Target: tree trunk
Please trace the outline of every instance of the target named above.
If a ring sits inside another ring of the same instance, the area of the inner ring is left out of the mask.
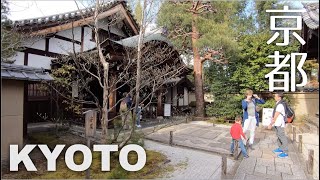
[[[108,125],[108,100],[109,90],[108,92],[109,84],[108,85],[109,77],[108,78],[109,71],[109,64],[106,60],[102,52],[101,43],[100,45],[99,36],[98,17],[99,9],[100,5],[99,4],[99,0],[97,0],[96,3],[96,9],[94,13],[95,23],[95,29],[94,27],[95,33],[95,39],[99,56],[100,63],[103,65],[104,76],[103,79],[103,96],[102,115],[101,122],[102,130],[101,139],[101,143],[107,143]]]
[[[103,65],[104,71],[104,81],[103,94],[103,98],[102,115],[101,123],[102,125],[102,133],[101,142],[103,143],[107,143],[108,137],[107,139],[108,127],[108,92],[108,75],[109,65],[106,61]]]
[[[198,48],[197,49],[196,44],[199,38],[199,34],[196,25],[196,20],[198,15],[195,13],[193,13],[192,16],[192,46],[194,58],[194,71],[195,91],[196,107],[196,111],[195,113],[196,117],[204,117],[204,97],[203,88],[202,69],[202,65]]]
[[[147,4],[146,0],[144,0],[143,3],[142,17],[140,27],[138,43],[137,56],[137,70],[136,68],[137,77],[135,87],[136,94],[135,97],[135,105],[133,111],[133,116],[135,116],[135,113],[138,106],[140,102],[140,96],[141,78],[141,71],[142,65],[141,67],[142,51],[143,41],[145,29],[145,25],[144,20],[145,12]],[[132,121],[132,128],[129,135],[126,137],[124,141],[120,143],[119,148],[120,149],[122,149],[126,143],[128,143],[132,136],[135,130],[135,125],[136,125],[135,121]],[[131,118],[134,119],[136,118]]]

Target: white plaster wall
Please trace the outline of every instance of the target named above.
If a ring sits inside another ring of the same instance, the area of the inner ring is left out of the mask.
[[[177,88],[175,85],[173,88],[173,106],[177,106]]]
[[[84,30],[84,44],[83,51],[85,51],[95,48],[96,46],[95,42],[89,40],[93,39],[92,38],[92,32],[91,28],[87,27],[85,27]]]
[[[55,38],[51,38],[49,41],[49,51],[52,52],[56,53],[63,54],[67,55],[69,53],[73,53],[73,43],[71,42],[66,41]],[[76,52],[80,52],[81,45],[75,44],[75,48]]]
[[[193,92],[191,93],[189,93],[189,103],[194,102],[192,101],[196,101],[195,97],[195,93]]]
[[[24,46],[32,48],[41,50],[45,50],[45,38],[34,37],[26,39],[23,43],[22,41],[22,46]]]
[[[57,35],[58,35],[72,39],[73,39],[72,30],[73,29],[69,29],[67,30],[58,32]],[[74,39],[81,42],[81,27],[75,27],[74,29],[73,27]]]
[[[171,88],[173,87],[171,87],[167,89],[166,98],[166,103],[172,103],[171,100],[171,94],[172,96],[171,92]]]
[[[186,107],[189,103],[188,98],[188,90],[185,86],[184,89],[184,104]]]
[[[14,64],[20,65],[24,65],[24,52],[16,52],[16,54],[10,58],[7,58],[10,60],[14,60]]]
[[[28,54],[28,66],[40,68],[51,69],[51,59],[52,59],[54,58],[42,56],[32,54]]]
[[[179,106],[183,106],[184,104],[184,98],[179,98]]]

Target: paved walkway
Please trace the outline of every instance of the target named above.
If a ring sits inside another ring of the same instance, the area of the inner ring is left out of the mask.
[[[180,124],[161,129],[153,133],[146,136],[146,140],[147,139],[164,143],[169,143],[170,135],[170,131],[173,131],[173,144],[176,145],[195,149],[199,149],[211,152],[222,154],[229,154],[229,150],[231,141],[230,132],[230,126],[224,125],[213,125],[212,123],[208,123],[204,121],[192,121],[194,122]]]
[[[181,121],[166,123],[151,127],[147,127],[140,129],[145,135],[147,148],[163,152],[171,160],[173,165],[186,164],[184,169],[176,170],[169,179],[220,179],[220,173],[221,156],[218,154],[229,154],[229,150],[231,139],[229,132],[231,127],[227,125],[215,125],[202,121],[195,121],[187,123]],[[280,159],[271,151],[277,147],[275,131],[258,128],[256,132],[255,139],[254,150],[248,152],[250,157],[241,161],[241,157],[238,162],[241,164],[233,174],[229,168],[235,167],[228,157],[228,169],[229,175],[234,175],[234,179],[238,180],[257,179],[261,180],[270,179],[311,179],[305,172],[304,167],[305,161],[299,159],[300,156],[289,139],[289,157],[284,159]],[[169,144],[170,135],[170,131],[173,131],[173,147],[163,144]],[[153,142],[147,140],[161,142],[161,144]]]
[[[221,156],[195,150],[173,146],[169,146],[164,144],[155,142],[153,141],[145,140],[145,148],[151,150],[157,151],[165,154],[170,161],[169,165],[171,165],[175,168],[173,172],[169,172],[161,179],[188,179],[192,180],[197,179],[207,179],[205,180],[212,179],[222,179],[221,174]],[[227,167],[227,173],[231,175],[235,167],[235,161],[228,159],[227,162],[228,166]],[[226,177],[223,177],[224,180]]]
[[[256,149],[250,152],[249,153],[250,158],[242,160],[234,177],[234,179],[239,180],[254,180],[258,179],[260,180],[273,179],[271,180],[280,179],[310,179],[310,177],[307,177],[303,169],[303,164],[300,162],[299,157],[294,148],[290,140],[289,141],[289,157],[282,159],[279,158],[271,151],[277,148],[276,136],[274,131],[261,129],[260,128],[257,130],[260,137],[260,142],[253,147]]]

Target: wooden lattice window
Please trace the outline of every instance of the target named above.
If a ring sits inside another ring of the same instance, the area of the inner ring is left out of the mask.
[[[38,83],[32,83],[28,84],[28,97],[48,97],[49,95],[48,87],[44,84]]]

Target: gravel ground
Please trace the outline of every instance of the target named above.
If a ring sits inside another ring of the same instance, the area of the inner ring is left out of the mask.
[[[148,140],[145,140],[145,148],[151,150],[157,151],[165,154],[170,161],[170,165],[174,166],[174,172],[169,172],[162,178],[165,179],[221,179],[221,157],[217,155],[199,151],[178,147],[173,147],[159,143]],[[235,166],[235,161],[228,159],[227,165],[228,169],[227,168],[227,173],[231,175],[234,170]],[[222,179],[232,179],[228,176]]]

